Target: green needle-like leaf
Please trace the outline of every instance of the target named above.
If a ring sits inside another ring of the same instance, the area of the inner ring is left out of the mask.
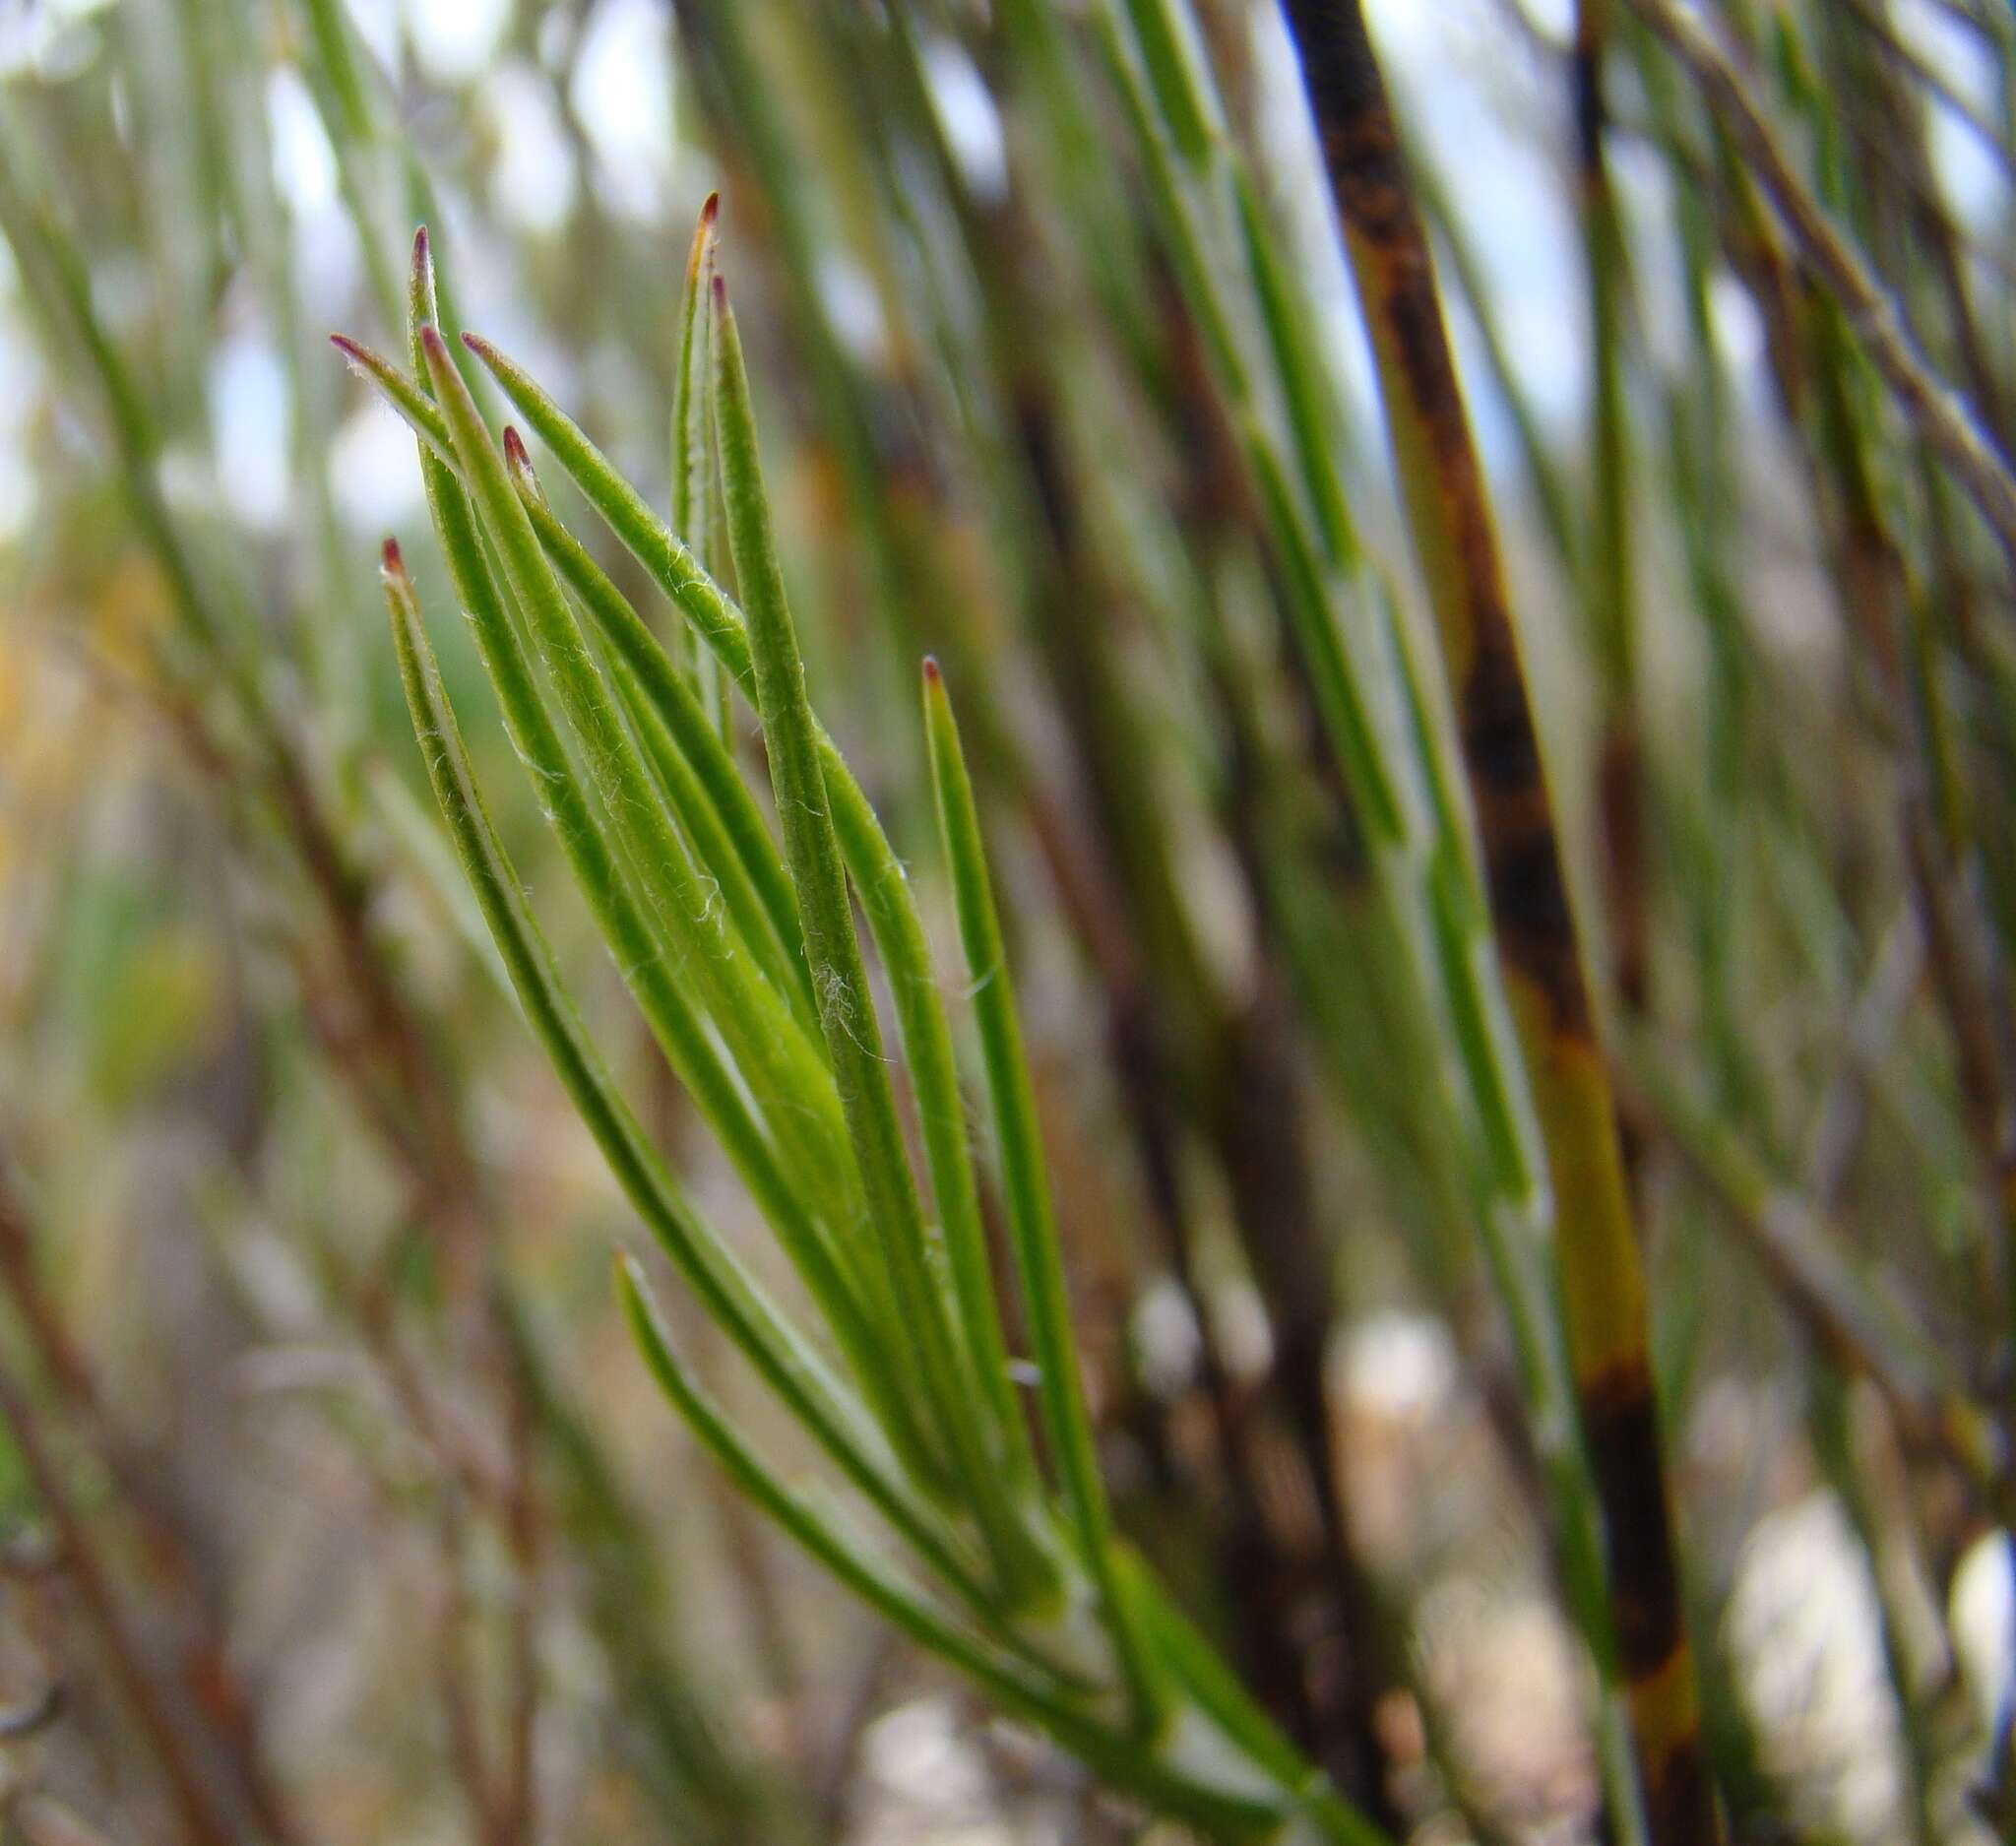
[[[885,1441],[850,1391],[791,1326],[689,1204],[616,1091],[565,989],[512,865],[494,834],[397,547],[387,544],[384,579],[403,683],[438,803],[524,1011],[627,1196],[701,1300],[753,1366],[864,1496],[930,1567],[976,1609],[987,1603],[952,1541],[901,1478]]]
[[[976,1388],[993,1402],[995,1430],[1014,1481],[1034,1475],[1000,1332],[958,1097],[956,1067],[924,932],[906,874],[864,792],[822,728],[815,736],[839,845],[891,981],[922,1121],[929,1167]],[[701,771],[775,922],[797,939],[796,901],[759,819],[755,819],[726,753],[706,753],[696,733],[693,700],[668,653],[626,602],[601,588],[607,581],[547,506],[528,497],[526,507],[547,554],[697,768]],[[713,650],[722,668],[754,695],[744,616],[674,535],[662,526],[572,420],[516,365],[483,342],[470,343],[491,368],[523,415],[613,531],[645,564]],[[421,390],[381,356],[340,336],[336,344],[410,424],[432,456],[454,466],[446,421]]]
[[[881,1354],[862,1296],[841,1259],[826,1215],[793,1179],[672,973],[569,753],[539,695],[521,641],[491,575],[469,503],[458,479],[434,453],[422,449],[422,470],[436,529],[461,605],[468,613],[515,748],[527,766],[584,895],[654,1035],[805,1282],[892,1433],[911,1432],[905,1394]],[[422,350],[423,313],[431,306],[431,268],[424,237],[416,239],[413,287],[414,350]]]
[[[599,795],[614,838],[642,893],[653,894],[649,915],[713,1024],[736,1059],[786,1156],[813,1178],[815,1191],[836,1201],[834,1216],[844,1226],[851,1215],[844,1204],[851,1189],[838,1101],[820,1055],[774,989],[754,977],[653,792],[647,771],[596,665],[506,469],[437,330],[421,328],[428,381],[447,419],[469,492]]]
[[[1233,1794],[1208,1775],[1139,1751],[1131,1739],[1080,1711],[1057,1683],[1038,1681],[949,1619],[802,1494],[792,1492],[759,1458],[678,1357],[634,1258],[618,1265],[618,1288],[633,1334],[657,1381],[690,1429],[754,1503],[847,1587],[915,1642],[973,1678],[1004,1709],[1044,1729],[1116,1786],[1129,1788],[1219,1837],[1233,1840],[1326,1839],[1343,1846],[1384,1846],[1375,1830],[1366,1828],[1319,1789],[1283,1789],[1249,1773],[1249,1786]]]
[[[910,1478],[899,1488],[850,1455],[843,1465],[972,1618],[971,1633],[881,1563],[830,1514],[781,1485],[697,1390],[630,1282],[625,1305],[662,1385],[743,1490],[866,1600],[1112,1780],[1216,1834],[1366,1843],[1378,1836],[1301,1762],[1114,1539],[1093,1449],[1030,1085],[967,773],[941,684],[926,696],[932,769],[994,1112],[1009,1224],[1040,1381],[1040,1408],[1063,1488],[1061,1510],[1045,1496],[1011,1379],[991,1281],[948,1022],[909,879],[862,790],[812,712],[770,535],[740,348],[721,289],[709,333],[712,411],[736,572],[750,599],[739,607],[545,394],[494,349],[469,342],[540,439],[758,708],[785,843],[783,859],[683,669],[551,510],[515,436],[500,459],[427,327],[415,347],[425,386],[350,342],[344,350],[416,430],[449,559],[523,756],[559,774],[540,787],[611,945],[652,935],[646,857],[669,844],[721,887],[722,932],[780,1018],[809,992],[871,1240],[839,1263],[829,1194],[793,1167],[770,1176],[788,1195],[780,1230]],[[850,880],[890,979],[943,1238],[926,1229],[849,902]],[[710,1020],[727,989],[694,982]],[[511,589],[517,616],[489,572],[486,544]],[[549,711],[527,643],[535,645],[557,711]],[[772,1078],[753,1085],[761,1102],[786,1094]],[[650,816],[614,811],[618,791]]]
[[[1111,1527],[1081,1381],[1036,1111],[974,797],[948,696],[935,662],[925,662],[923,678],[926,732],[941,837],[957,904],[960,931],[992,1101],[1005,1199],[1036,1365],[1045,1427],[1084,1552],[1095,1572],[1139,1719],[1147,1722],[1158,1700],[1113,1558]]]
[[[716,252],[719,194],[710,194],[698,217],[679,303],[670,420],[671,528],[681,534],[700,534],[709,511],[714,481],[712,421],[708,405],[707,310]],[[681,627],[681,661],[690,672],[698,667],[699,657],[691,627]],[[719,676],[710,665],[708,680],[719,685]]]
[[[610,650],[608,671],[660,789],[690,841],[694,859],[719,885],[731,923],[779,991],[797,1008],[808,1032],[818,1028],[798,931],[794,894],[759,809],[685,677],[676,672],[633,606],[548,507],[516,429],[505,427],[505,460],[546,556],[606,639],[619,637]],[[647,689],[633,664],[638,657],[668,669]]]
[[[982,1388],[992,1400],[995,1423],[1013,1485],[1026,1491],[1034,1486],[1034,1465],[997,1314],[951,1039],[923,927],[906,872],[856,782],[822,730],[817,742],[840,848],[890,979],[962,1320],[962,1333]],[[528,498],[528,512],[559,573],[582,600],[640,699],[651,705],[704,779],[780,932],[788,930],[794,954],[802,958],[794,894],[763,823],[724,749],[710,735],[697,703],[659,640],[543,502]]]
[[[823,774],[818,731],[806,694],[802,664],[772,540],[739,340],[722,280],[716,279],[710,328],[720,452],[734,560],[747,600],[748,634],[772,780],[826,1041],[874,1227],[945,1448],[946,1463],[971,1496],[1008,1590],[1017,1597],[1047,1583],[1048,1573],[1003,1478],[971,1393],[972,1361],[962,1364],[936,1252],[927,1238],[848,897],[846,875]]]
[[[480,336],[466,334],[465,344],[487,367],[536,436],[627,548],[640,560],[721,660],[737,687],[753,699],[755,687],[747,634],[739,613],[685,543],[653,514],[648,504],[557,405],[523,369]],[[395,408],[408,408],[395,394]]]

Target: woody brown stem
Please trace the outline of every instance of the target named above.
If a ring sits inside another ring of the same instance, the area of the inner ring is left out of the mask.
[[[1608,1586],[1651,1833],[1660,1846],[1719,1840],[1722,1831],[1700,1743],[1694,1672],[1683,1620],[1668,1480],[1647,1350],[1646,1284],[1623,1174],[1614,1104],[1601,1050],[1548,791],[1476,446],[1454,369],[1426,236],[1358,0],[1284,0],[1360,301],[1371,332],[1386,416],[1417,550],[1435,610],[1446,678],[1455,697],[1466,777],[1477,815],[1499,964],[1524,1054],[1553,1189],[1557,1264],[1566,1342],[1606,1533]]]

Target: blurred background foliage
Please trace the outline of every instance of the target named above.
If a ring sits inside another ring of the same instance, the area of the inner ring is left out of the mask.
[[[694,215],[718,189],[790,592],[818,701],[951,942],[914,678],[931,650],[956,688],[1007,921],[1083,1353],[1117,1519],[1288,1731],[1388,1831],[1424,1840],[1632,1837],[1577,1531],[1573,1420],[1530,1192],[1531,1119],[1486,951],[1432,632],[1290,33],[1268,0],[9,0],[0,22],[0,1827],[25,1840],[957,1841],[1171,1836],[890,1635],[763,1526],[663,1413],[607,1285],[630,1213],[518,1016],[429,799],[383,623],[376,551],[397,531],[429,605],[450,609],[410,436],[323,345],[334,328],[402,353],[406,244],[428,222],[464,321],[514,352],[663,511],[679,286]],[[2003,964],[2016,929],[2012,563],[1934,428],[1757,170],[1758,152],[1644,5],[1388,0],[1369,9],[1434,239],[1619,1095],[1710,1764],[1740,1840],[2010,1838],[2013,1056]],[[2016,379],[2016,24],[1998,0],[1725,0],[1704,11],[1794,181],[1976,415],[2006,480]],[[467,722],[501,829],[594,1024],[691,1187],[781,1291],[789,1275],[634,1017],[495,724]],[[1320,659],[1331,620],[1378,703],[1371,748],[1415,763],[1397,829],[1368,812]],[[719,1396],[786,1457],[804,1448],[670,1287],[668,1309]],[[490,699],[461,623],[434,625],[464,714]],[[596,548],[641,608],[654,591],[630,557]],[[684,536],[727,576],[704,508]]]

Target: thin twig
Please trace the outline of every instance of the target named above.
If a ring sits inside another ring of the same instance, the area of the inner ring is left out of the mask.
[[[1957,1386],[1928,1333],[1897,1325],[1897,1314],[1884,1312],[1845,1259],[1845,1236],[1809,1199],[1776,1180],[1731,1131],[1692,1100],[1655,1054],[1632,1056],[1628,1080],[1686,1166],[1722,1204],[1727,1222],[1749,1250],[1790,1314],[1831,1363],[1850,1374],[1868,1378],[1880,1390],[1907,1434],[1949,1455],[1979,1487],[2000,1496],[2007,1490],[2008,1454],[1995,1421]]]
[[[478,1355],[498,1354],[503,1412],[510,1426],[509,1464],[501,1470],[464,1465],[434,1415],[425,1388],[405,1360],[374,1297],[360,1305],[356,1323],[416,1436],[437,1461],[441,1495],[457,1508],[442,1508],[443,1543],[453,1573],[463,1553],[460,1498],[472,1483],[494,1501],[516,1563],[536,1556],[538,1512],[530,1485],[529,1389],[505,1334],[493,1284],[481,1274],[484,1180],[453,1101],[455,1093],[371,923],[375,896],[370,878],[356,868],[325,818],[310,778],[284,743],[263,753],[267,779],[254,772],[251,785],[272,802],[305,869],[341,973],[331,979],[307,930],[291,930],[284,943],[303,987],[305,1015],[329,1061],[406,1177],[420,1217],[440,1228],[453,1283],[482,1291],[473,1333]],[[478,1701],[459,1646],[444,1663],[442,1692],[457,1760],[487,1841],[512,1846],[529,1838],[536,1803],[533,1742],[536,1721],[536,1601],[528,1584],[516,1585],[508,1692],[507,1766],[497,1789],[484,1765],[475,1714]],[[247,853],[252,846],[243,819],[247,770],[198,704],[167,676],[138,683],[93,652],[87,654],[114,688],[142,697],[218,793],[222,811]],[[10,1239],[0,1234],[0,1286],[17,1279]],[[75,1371],[58,1343],[47,1361],[61,1377]]]
[[[2016,569],[2016,477],[1996,448],[1972,401],[1948,384],[1926,360],[1895,298],[1877,283],[1781,150],[1762,103],[1731,53],[1696,16],[1668,0],[1628,0],[1635,12],[1693,75],[1817,283],[1833,297],[1905,412],[1962,483]]]
[[[0,1421],[5,1423],[41,1504],[61,1538],[67,1569],[167,1784],[170,1799],[195,1846],[237,1846],[238,1833],[195,1752],[181,1714],[185,1702],[153,1661],[131,1612],[116,1591],[82,1513],[70,1496],[66,1480],[31,1397],[7,1367],[0,1365]]]
[[[304,1837],[297,1820],[287,1812],[265,1761],[251,1702],[227,1667],[227,1644],[201,1581],[190,1521],[145,1457],[112,1419],[88,1362],[34,1274],[33,1236],[10,1180],[5,1151],[0,1149],[0,1288],[83,1442],[91,1449],[131,1520],[142,1534],[160,1578],[158,1595],[173,1608],[186,1632],[182,1652],[188,1681],[204,1689],[196,1703],[249,1810],[272,1846],[288,1846]],[[75,1566],[66,1542],[64,1562]],[[96,1599],[86,1595],[95,1615]]]
[[[1850,1018],[1836,1068],[1813,1113],[1803,1165],[1805,1195],[1825,1214],[1830,1212],[1861,1138],[1870,1073],[1895,1031],[1899,1015],[1916,988],[1923,961],[1923,943],[1915,909],[1908,904],[1882,939],[1870,975]]]
[[[2016,178],[2016,150],[2003,140],[1994,123],[1933,65],[1923,52],[1910,42],[1872,0],[1833,0],[1923,88],[1934,100],[1964,124],[2007,177]]]

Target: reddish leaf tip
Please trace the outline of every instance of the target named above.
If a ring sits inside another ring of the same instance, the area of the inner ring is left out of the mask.
[[[506,462],[515,468],[531,471],[531,460],[525,444],[515,425],[506,424],[501,435]]]
[[[481,336],[466,330],[461,337],[464,345],[480,358],[488,359],[496,350],[491,344]]]
[[[431,356],[446,359],[447,355],[446,347],[438,328],[431,325],[422,325],[418,332],[423,349]]]
[[[382,548],[382,562],[384,570],[389,574],[405,577],[405,569],[402,552],[396,538],[386,537]]]
[[[724,276],[717,271],[712,277],[712,289],[715,303],[718,309],[725,310],[727,303],[727,291]]]
[[[699,221],[703,227],[711,227],[718,218],[720,206],[720,192],[716,190],[709,193],[700,210]]]
[[[416,227],[412,248],[412,261],[416,269],[425,265],[430,259],[429,233],[426,225],[422,223]]]
[[[926,655],[922,662],[922,673],[927,689],[941,687],[943,678],[939,664],[934,655]]]

